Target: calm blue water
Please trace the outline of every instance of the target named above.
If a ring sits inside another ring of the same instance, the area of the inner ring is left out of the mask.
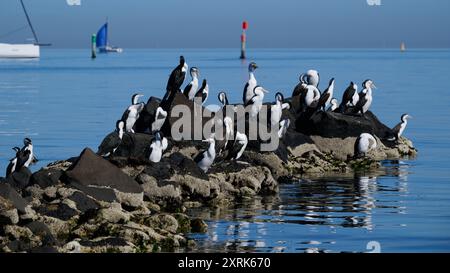
[[[299,73],[311,68],[319,70],[322,80],[321,87],[332,77],[336,78],[336,96],[340,99],[343,91],[350,81],[360,82],[369,77],[377,84],[372,109],[386,124],[393,126],[398,122],[401,114],[406,112],[414,116],[404,134],[412,139],[419,150],[417,159],[397,162],[385,162],[385,168],[379,172],[361,177],[333,177],[314,181],[304,180],[281,186],[279,198],[259,199],[237,204],[234,208],[215,211],[195,210],[190,213],[206,218],[210,226],[207,235],[191,235],[198,240],[200,251],[282,251],[288,252],[319,251],[365,251],[368,241],[379,241],[384,252],[450,252],[450,114],[449,110],[450,96],[447,85],[450,68],[450,50],[410,50],[402,55],[396,50],[331,50],[259,49],[248,53],[260,65],[256,75],[260,84],[272,92],[267,99],[272,100],[276,91],[284,91],[288,97],[297,82]],[[126,50],[123,54],[101,55],[95,60],[91,60],[89,50],[69,50],[43,49],[41,60],[0,60],[0,172],[4,171],[13,153],[10,147],[22,145],[22,140],[26,135],[32,138],[39,161],[34,170],[54,161],[77,155],[86,146],[96,148],[104,135],[114,129],[115,121],[120,118],[133,93],[140,91],[147,96],[162,96],[168,75],[177,62],[179,54],[184,54],[190,66],[200,67],[201,77],[206,77],[210,85],[210,103],[217,103],[216,94],[222,90],[226,90],[231,101],[239,101],[247,73],[247,63],[237,59],[238,52],[229,49],[163,50]]]

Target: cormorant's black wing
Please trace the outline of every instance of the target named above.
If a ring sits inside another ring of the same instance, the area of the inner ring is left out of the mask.
[[[181,64],[175,68],[172,72],[169,78],[167,83],[166,90],[167,91],[177,92],[181,87],[182,83],[184,82],[185,76],[185,72],[182,71],[182,67]]]
[[[9,164],[8,165],[6,169],[6,173],[5,177],[7,178],[12,172],[12,169],[14,165],[12,161],[16,158],[12,158],[14,159],[11,159]],[[17,166],[17,160],[16,162],[16,168]]]
[[[366,97],[366,93],[361,92],[357,95],[359,95],[359,99],[356,105],[355,104],[355,109],[357,112],[362,111],[363,106],[364,106],[367,101]]]
[[[185,88],[183,92],[184,95],[188,98],[189,98],[189,93],[192,88],[192,84],[190,82]]]
[[[318,103],[318,108],[325,107],[326,102],[329,98],[330,97],[330,93],[326,92],[324,92],[321,96]]]
[[[398,123],[393,129],[392,127],[392,131],[395,135],[395,138],[397,138],[401,128],[402,122]]]
[[[194,162],[198,164],[199,162],[203,160],[205,156],[204,155],[204,151],[201,152],[195,156],[193,160],[194,160]]]
[[[249,100],[245,103],[244,107],[248,107],[247,106],[254,103],[254,99],[258,96],[257,95],[253,95],[250,100]]]
[[[247,82],[244,87],[243,94],[243,103],[246,104],[246,98],[247,90],[249,86],[249,83]]]

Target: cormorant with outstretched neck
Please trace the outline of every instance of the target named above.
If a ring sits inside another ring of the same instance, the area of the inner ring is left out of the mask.
[[[254,72],[258,67],[255,62],[251,62],[248,67],[249,79],[244,88],[243,95],[243,101],[244,105],[247,104],[250,99],[255,95],[254,90],[254,89],[257,85],[257,83],[256,79],[254,75]]]

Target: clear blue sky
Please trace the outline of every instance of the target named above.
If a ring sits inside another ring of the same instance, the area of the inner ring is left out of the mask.
[[[211,47],[226,48],[239,46],[239,39],[241,22],[245,19],[249,21],[248,40],[249,47],[383,47],[398,47],[401,41],[405,41],[408,47],[450,47],[450,0],[381,0],[381,6],[369,6],[366,0],[184,0],[81,0],[82,6],[68,6],[65,0],[24,0],[41,42],[52,42],[54,47],[79,48],[88,46],[90,35],[96,32],[107,16],[109,18],[111,43],[126,48],[200,48]],[[26,22],[18,0],[0,0],[0,42],[23,42],[32,35],[28,28],[3,38],[4,34],[24,26]]]

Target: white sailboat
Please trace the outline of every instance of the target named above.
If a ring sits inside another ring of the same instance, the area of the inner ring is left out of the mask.
[[[16,44],[0,43],[0,58],[40,58],[40,45],[49,45],[47,44],[39,44],[39,42],[35,31],[31,23],[31,21],[24,5],[23,0],[19,0],[21,4],[30,28],[33,34],[34,38],[34,44]]]

